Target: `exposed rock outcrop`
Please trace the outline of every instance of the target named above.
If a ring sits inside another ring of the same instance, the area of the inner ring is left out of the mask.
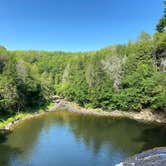
[[[154,56],[155,60],[155,64],[159,67],[160,67],[161,71],[166,72],[166,49],[161,47],[161,48],[156,49]]]
[[[163,148],[155,148],[151,150],[146,151],[139,154],[134,155],[134,156],[129,158],[125,160],[119,164],[115,165],[118,166],[166,166],[166,147],[161,147]]]

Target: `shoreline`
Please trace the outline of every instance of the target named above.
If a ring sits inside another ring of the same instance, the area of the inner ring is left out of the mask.
[[[166,159],[166,147],[156,147],[158,148],[149,149],[151,150],[146,150],[140,153],[134,155],[126,159],[120,163],[115,165],[116,166],[123,166],[140,165],[145,166],[152,165],[161,166],[165,165]]]
[[[127,118],[142,122],[147,123],[153,123],[166,124],[166,112],[165,114],[162,112],[158,113],[151,111],[153,110],[147,109],[143,110],[139,112],[134,112],[128,111],[130,112],[124,111],[116,110],[109,112],[105,111],[101,109],[84,108],[73,102],[66,101],[65,99],[56,99],[54,102],[54,106],[42,112],[37,112],[33,113],[21,118],[18,118],[11,122],[5,125],[4,127],[0,128],[0,131],[10,130],[17,124],[22,121],[29,119],[34,118],[49,112],[53,112],[56,111],[61,108],[65,108],[67,111],[76,113],[83,114],[101,116],[108,116],[114,118]]]
[[[113,118],[127,118],[147,123],[153,123],[166,124],[166,113],[162,112],[158,112],[158,113],[149,109],[145,109],[139,112],[130,111],[126,111],[114,110],[109,112],[101,109],[86,108],[82,107],[77,104],[76,103],[67,101],[63,99],[61,99],[56,101],[55,101],[57,106],[59,103],[59,107],[57,108],[63,107],[69,111],[70,112],[72,112],[84,114],[91,114],[101,116],[109,116]],[[52,111],[54,111],[57,109],[52,108],[51,112]]]

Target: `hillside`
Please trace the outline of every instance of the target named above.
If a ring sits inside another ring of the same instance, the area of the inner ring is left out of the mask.
[[[43,105],[51,100],[51,96],[58,95],[63,97],[70,101],[73,101],[84,107],[101,108],[109,111],[114,109],[123,110],[141,110],[145,108],[150,108],[156,110],[164,110],[166,105],[166,39],[166,32],[160,33],[159,32],[155,33],[153,37],[144,32],[139,37],[135,43],[130,41],[125,45],[115,45],[93,52],[79,52],[75,53],[38,51],[7,51],[4,47],[0,47],[0,112],[1,116],[12,114],[30,107],[30,108]]]

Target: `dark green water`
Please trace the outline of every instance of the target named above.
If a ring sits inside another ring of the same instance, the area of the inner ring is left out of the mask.
[[[0,166],[109,166],[114,165],[127,157],[144,150],[159,146],[166,146],[166,128],[165,126],[140,123],[132,120],[124,119],[114,120],[108,117],[98,117],[90,115],[81,115],[74,113],[70,113],[66,111],[59,111],[55,112],[49,113],[39,117],[22,122],[16,126],[13,132],[6,134],[0,134]]]

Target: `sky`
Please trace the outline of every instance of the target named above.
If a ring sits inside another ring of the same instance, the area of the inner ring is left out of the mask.
[[[96,50],[114,44],[122,44],[127,43],[128,40],[136,40],[137,36],[143,31],[153,34],[155,31],[155,26],[163,14],[164,5],[163,4],[163,0],[0,0],[0,44],[11,50],[27,50],[31,49],[36,50],[47,50],[54,51],[52,50],[75,51],[89,51]]]

